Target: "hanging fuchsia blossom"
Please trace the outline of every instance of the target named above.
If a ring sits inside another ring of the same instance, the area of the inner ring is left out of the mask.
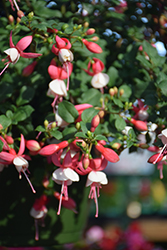
[[[5,151],[0,152],[0,159],[3,160],[6,165],[14,164],[16,168],[19,173],[19,177],[20,179],[22,178],[21,174],[23,173],[25,176],[30,185],[31,189],[32,189],[33,193],[37,193],[36,192],[31,183],[26,173],[26,171],[28,168],[29,164],[27,160],[25,158],[31,159],[30,158],[30,157],[24,155],[23,153],[25,149],[25,140],[23,135],[21,133],[21,138],[20,147],[18,152],[16,155],[16,151],[14,149],[10,149],[9,152],[5,152]]]
[[[103,73],[100,72],[103,71],[104,67],[104,66],[103,62],[99,59],[95,58],[93,58],[93,63],[91,60],[88,64],[87,70],[84,69],[85,72],[90,75],[93,76],[91,81],[91,85],[95,88],[102,88],[108,84],[109,80],[109,76],[107,74]]]
[[[42,222],[42,226],[44,226],[44,219],[47,213],[47,211],[46,204],[48,203],[48,199],[46,195],[42,195],[39,199],[36,199],[33,205],[33,206],[30,211],[30,215],[35,219],[35,240],[39,240],[39,236],[38,223],[41,222]]]
[[[146,121],[148,117],[149,116],[147,112],[148,106],[149,105],[145,105],[143,101],[140,99],[137,100],[137,105],[132,104],[134,105],[132,105],[133,109],[133,110],[135,113],[136,114],[132,117],[135,119],[142,120],[142,121]]]
[[[49,89],[47,94],[49,95],[53,95],[55,97],[53,102],[52,105],[54,108],[57,99],[61,96],[67,96],[67,88],[68,90],[69,86],[66,87],[65,83],[63,80],[68,78],[71,74],[73,69],[73,65],[69,62],[67,62],[67,65],[62,67],[61,66],[57,66],[56,61],[53,59],[51,62],[50,66],[48,68],[48,72],[50,76],[53,80],[49,83]],[[67,67],[68,69],[68,74],[67,71]],[[69,82],[68,83],[69,85]]]
[[[79,155],[75,155],[72,159],[70,152],[71,151],[68,151],[65,156],[61,165],[60,161],[61,163],[61,153],[63,152],[56,153],[52,155],[52,162],[59,168],[54,171],[52,175],[52,179],[58,184],[62,185],[61,189],[61,193],[59,199],[59,206],[57,214],[59,215],[60,214],[61,206],[63,198],[63,196],[65,200],[68,200],[68,190],[67,186],[71,185],[73,181],[76,182],[80,181],[79,180],[79,175],[71,168],[74,168],[75,165],[77,160],[78,160]]]
[[[24,58],[35,58],[42,55],[42,54],[28,52],[23,52],[30,44],[31,43],[33,38],[32,36],[28,36],[24,37],[20,40],[19,41],[16,45],[13,44],[12,37],[12,30],[10,33],[10,37],[9,41],[10,45],[10,48],[4,51],[7,55],[7,58],[8,62],[4,64],[6,64],[5,68],[1,71],[0,75],[4,72],[9,65],[10,63],[14,64],[19,60],[20,56]],[[4,58],[3,60],[5,60]]]
[[[65,63],[65,62],[69,62],[73,61],[73,54],[70,50],[71,46],[71,44],[69,40],[65,38],[60,38],[60,37],[56,35],[56,44],[55,43],[52,47],[52,52],[57,55],[58,55],[60,62]],[[56,45],[56,47],[54,46]]]

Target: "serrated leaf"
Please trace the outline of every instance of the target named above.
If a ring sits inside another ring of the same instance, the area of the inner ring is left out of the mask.
[[[94,108],[89,108],[85,110],[84,110],[81,115],[81,118],[83,122],[87,123],[91,122],[92,118],[96,115],[98,114],[99,110],[97,110]]]
[[[78,112],[72,103],[71,103],[67,101],[62,101],[64,102],[59,103],[58,108],[58,113],[62,119],[68,123],[73,123],[76,119],[78,116]]]

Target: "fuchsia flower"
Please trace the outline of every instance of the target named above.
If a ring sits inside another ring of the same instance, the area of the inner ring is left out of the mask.
[[[14,164],[16,168],[19,173],[19,177],[20,179],[22,178],[21,174],[22,172],[25,176],[33,192],[33,193],[37,193],[36,192],[31,183],[26,173],[26,169],[27,170],[29,165],[27,160],[25,158],[31,159],[27,156],[23,155],[23,153],[25,149],[25,140],[23,135],[21,133],[21,138],[20,147],[18,152],[16,155],[16,151],[14,149],[10,149],[9,152],[5,152],[5,151],[0,152],[0,158],[6,166],[7,165]]]
[[[130,121],[134,126],[137,130],[142,131],[147,131],[148,127],[147,129],[147,123],[143,121],[139,120],[135,120],[134,118],[131,118]]]
[[[64,142],[60,142],[59,144],[52,144],[45,146],[41,149],[40,150],[38,153],[41,155],[45,156],[49,156],[59,151],[59,150],[64,148],[68,146],[69,145],[68,141],[62,141]]]
[[[109,76],[107,74],[103,73],[100,72],[104,69],[104,65],[102,61],[96,58],[93,58],[94,63],[93,61],[92,63],[91,60],[88,64],[88,66],[87,70],[84,69],[85,72],[94,77],[92,78],[91,82],[91,85],[95,88],[102,88],[108,84],[109,80]],[[91,67],[92,65],[92,69]]]
[[[56,44],[55,43],[52,47],[52,52],[57,55],[58,55],[60,62],[64,63],[65,62],[69,62],[73,61],[73,54],[70,50],[71,46],[71,44],[69,40],[65,38],[60,38],[60,37],[56,35]],[[56,47],[54,46],[56,45]]]
[[[62,206],[68,209],[73,211],[74,213],[78,213],[76,209],[76,203],[72,198],[68,197],[68,201],[63,195],[62,200]],[[61,197],[61,194],[57,192],[54,192],[54,197],[58,199],[59,201]]]
[[[78,154],[76,155],[72,158],[69,150],[68,152],[67,152],[63,160],[62,165],[61,162],[61,152],[62,154],[61,150],[59,153],[56,153],[52,155],[52,162],[59,168],[54,171],[52,175],[52,179],[58,184],[62,185],[61,190],[61,192],[59,200],[59,206],[57,214],[59,215],[60,213],[62,201],[63,199],[68,200],[68,190],[67,186],[71,185],[73,181],[78,182],[79,180],[79,175],[72,169],[75,165],[77,160],[78,160],[79,155]]]
[[[68,78],[71,74],[73,69],[73,65],[69,62],[65,63],[67,64],[65,68],[60,66],[58,66],[56,65],[56,61],[53,59],[51,62],[50,66],[48,68],[48,72],[50,76],[50,77],[54,80],[50,82],[49,85],[48,95],[52,95],[55,97],[53,102],[52,105],[54,108],[57,99],[58,99],[59,96],[67,96],[67,88],[63,80]],[[68,73],[67,71],[68,68]]]
[[[138,119],[143,121],[147,120],[148,116],[149,116],[147,112],[148,106],[149,105],[145,105],[143,101],[140,99],[138,99],[137,105],[132,104],[134,105],[132,105],[133,109],[133,110],[135,113],[136,114],[132,117],[135,119]]]
[[[103,156],[100,160],[100,158],[92,159],[90,161],[90,168],[94,169],[89,173],[87,178],[86,187],[91,186],[89,195],[88,197],[92,199],[94,199],[96,207],[96,212],[95,217],[98,217],[98,202],[97,198],[100,196],[99,192],[99,188],[101,188],[101,184],[104,185],[106,185],[108,182],[107,178],[105,173],[98,170],[103,170],[107,165],[107,161]],[[96,187],[97,189],[97,194],[96,191]]]
[[[19,41],[16,45],[13,44],[12,37],[12,30],[10,33],[10,37],[9,41],[10,45],[10,48],[4,51],[7,55],[8,62],[6,64],[5,68],[1,71],[0,75],[2,74],[9,65],[10,63],[14,64],[19,60],[20,56],[24,58],[35,58],[42,55],[43,54],[34,53],[28,52],[30,53],[24,52],[23,52],[30,44],[31,43],[33,38],[32,36],[28,36],[24,37],[21,39]]]
[[[35,240],[39,240],[39,236],[38,225],[39,222],[42,222],[42,226],[44,226],[44,219],[47,213],[47,211],[46,204],[48,203],[48,199],[46,195],[42,195],[39,199],[36,199],[33,205],[33,206],[30,211],[30,215],[35,219]]]

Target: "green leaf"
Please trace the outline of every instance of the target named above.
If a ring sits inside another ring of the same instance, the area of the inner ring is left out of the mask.
[[[18,108],[16,112],[15,112],[13,116],[12,121],[13,124],[17,124],[18,122],[23,121],[29,117],[34,110],[30,105],[25,105],[27,106],[22,106]]]
[[[113,97],[113,101],[115,104],[116,105],[121,108],[123,108],[123,104],[120,99],[119,99],[115,97]]]
[[[19,107],[20,106],[27,103],[31,101],[34,96],[35,92],[35,90],[31,87],[27,86],[23,86],[20,91],[20,94],[16,101],[16,103]]]
[[[125,128],[126,124],[125,120],[121,117],[118,116],[116,120],[115,121],[115,126],[119,132],[120,131],[121,131]]]
[[[80,123],[82,132],[86,134],[88,130],[87,126],[86,125],[82,120]]]
[[[160,88],[163,95],[167,96],[167,81],[165,80],[161,81],[158,85],[159,89]]]
[[[51,135],[58,140],[62,139],[62,137],[63,137],[61,132],[56,129],[58,128],[53,128],[50,132]]]
[[[3,148],[3,143],[0,139],[0,152],[2,152]]]
[[[3,127],[3,129],[5,129],[10,126],[12,122],[10,118],[6,117],[5,115],[1,115],[0,118],[0,123]]]
[[[12,86],[9,84],[5,82],[2,84],[0,84],[0,91],[1,89],[0,94],[0,98],[1,102],[5,99],[11,97],[11,96],[13,92],[13,86]]]
[[[73,138],[75,133],[76,133],[77,129],[75,127],[71,127],[67,126],[63,131],[62,133],[63,133],[64,140],[67,140]]]
[[[108,140],[105,136],[101,135],[98,135],[93,139],[98,140],[103,140],[108,142]]]
[[[40,132],[45,132],[46,130],[43,126],[39,125],[40,126],[36,126],[38,127],[34,130]]]
[[[99,110],[96,110],[96,109],[92,107],[93,108],[89,108],[83,111],[81,115],[81,118],[83,122],[87,123],[91,122],[92,118],[96,115],[98,114]]]
[[[90,89],[89,90],[89,91],[83,93],[80,99],[79,98],[79,102],[84,103],[88,103],[94,105],[92,106],[96,105],[99,105],[99,101],[101,97],[101,92],[100,94],[99,90],[92,88]]]
[[[123,85],[119,88],[119,92],[122,88],[124,91],[124,92],[122,96],[120,96],[120,99],[123,101],[128,101],[129,97],[131,96],[132,92],[131,88],[127,85]]]
[[[72,103],[71,103],[67,101],[62,101],[64,102],[59,103],[58,108],[58,113],[62,119],[68,123],[73,123],[76,119],[78,116],[78,112]]]
[[[118,70],[114,67],[111,66],[108,70],[107,73],[108,74],[110,78],[108,86],[111,87],[116,85],[116,80],[118,79],[119,75],[118,74]]]
[[[81,132],[77,132],[75,135],[75,137],[84,138],[88,138],[88,137],[85,133]]]

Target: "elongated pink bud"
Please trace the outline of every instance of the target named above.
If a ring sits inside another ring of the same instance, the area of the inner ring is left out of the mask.
[[[101,47],[97,44],[93,42],[90,42],[85,39],[82,39],[82,41],[88,50],[92,52],[93,53],[102,53],[103,51]]]
[[[90,163],[89,156],[87,153],[84,158],[82,163],[83,163],[84,170],[85,169],[87,169]]]
[[[99,125],[100,121],[100,118],[98,114],[95,116],[94,116],[91,122],[91,126],[95,128]]]
[[[35,152],[40,150],[41,149],[40,145],[37,141],[33,140],[30,140],[26,141],[26,146],[29,150],[34,152],[35,150]]]
[[[26,67],[23,69],[22,74],[22,75],[26,77],[32,74],[34,70],[36,65],[37,65],[37,61],[34,61],[34,62],[30,64]]]
[[[14,143],[14,139],[10,136],[6,135],[4,137],[7,143],[10,145]]]
[[[136,120],[132,118],[131,118],[130,122],[134,125],[137,130],[142,131],[147,131],[147,126],[146,122],[138,120]]]
[[[163,155],[160,155],[159,157],[159,153],[153,155],[148,159],[148,163],[150,163],[154,164],[155,160],[156,162],[156,163],[161,161],[163,159]]]
[[[112,149],[103,147],[100,143],[97,143],[97,145],[95,145],[96,149],[103,155],[105,159],[109,161],[114,163],[118,161],[119,161],[119,157],[117,153],[114,151]]]
[[[59,144],[51,144],[44,147],[38,152],[40,155],[47,156],[51,155],[59,150],[64,148],[68,146],[69,142],[68,144],[68,141],[62,141],[64,142],[60,142]]]

